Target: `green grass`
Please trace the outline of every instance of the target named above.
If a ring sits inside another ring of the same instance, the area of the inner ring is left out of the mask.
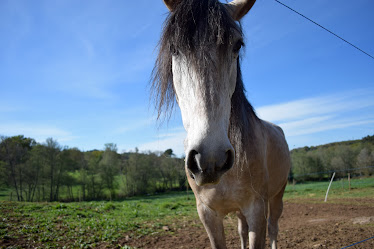
[[[127,235],[134,237],[151,234],[165,233],[162,226],[171,226],[178,217],[182,217],[193,220],[197,219],[197,215],[195,205],[195,201],[192,193],[188,196],[184,193],[177,193],[158,196],[133,198],[128,200],[117,202],[92,202],[70,203],[31,203],[9,202],[0,202],[0,211],[1,215],[0,224],[0,248],[2,241],[17,240],[26,238],[29,243],[34,245],[41,244],[45,247],[50,247],[52,248],[65,246],[69,248],[86,248],[95,247],[102,243],[104,243],[114,246],[117,240]]]
[[[0,201],[10,200],[9,199],[9,198],[11,191],[9,188],[6,188],[0,187]]]
[[[347,179],[333,181],[328,195],[328,199],[339,198],[347,198],[370,197],[374,197],[374,179],[372,176],[371,178],[353,179],[351,181],[351,190],[349,190],[349,184]],[[286,188],[284,197],[285,199],[304,198],[311,198],[324,200],[329,183],[330,182],[324,181],[326,182],[313,182],[291,185],[293,184],[288,184]]]
[[[114,177],[114,181],[115,191],[116,195],[120,196],[124,196],[127,192],[126,191],[126,181],[123,177],[118,175]],[[13,201],[17,200],[17,196],[15,190],[9,189],[11,188],[0,187],[0,201],[6,201],[13,200]],[[70,196],[68,192],[68,188],[65,186],[60,186],[59,193],[59,200],[66,201],[71,201]],[[83,194],[82,191],[82,187],[79,185],[73,185],[72,188],[73,196],[75,200],[82,199]],[[103,184],[100,198],[106,200],[110,200],[110,190]],[[76,179],[79,179],[80,175],[79,171],[78,171],[68,173]],[[174,183],[172,187],[178,188],[179,186],[178,184]],[[37,198],[37,193],[34,197],[34,202]],[[49,196],[47,192],[46,197],[48,201]],[[88,194],[86,188],[86,196]],[[12,192],[12,199],[10,198]],[[161,183],[158,184],[161,185]],[[24,196],[25,199],[25,193]]]
[[[198,220],[194,198],[191,191],[188,196],[185,191],[166,194],[131,198],[121,201],[106,202],[46,203],[32,203],[0,201],[0,248],[7,247],[7,243],[13,243],[11,248],[21,248],[25,246],[49,248],[93,248],[99,246],[117,247],[130,249],[123,243],[119,246],[119,239],[128,236],[135,238],[145,235],[159,235],[165,233],[172,233],[184,224]],[[348,182],[344,181],[342,186],[342,181],[334,181],[330,190],[329,199],[331,203],[349,201],[349,198],[365,197],[374,198],[374,178],[352,179],[350,191],[348,187]],[[323,202],[329,182],[320,182],[318,183],[306,183],[287,186],[284,199],[293,202],[305,201],[318,202]],[[169,231],[164,231],[163,226],[171,227]]]

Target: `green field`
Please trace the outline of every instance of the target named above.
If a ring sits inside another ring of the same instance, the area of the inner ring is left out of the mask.
[[[179,192],[152,196],[132,198],[120,201],[108,202],[45,203],[28,203],[0,201],[0,249],[12,245],[11,248],[22,248],[26,245],[33,245],[33,247],[54,248],[58,247],[75,248],[90,248],[100,246],[104,246],[124,248],[131,248],[119,240],[128,236],[132,238],[145,235],[159,235],[165,233],[171,233],[184,223],[189,223],[198,220],[194,198],[191,192]],[[348,182],[335,181],[332,185],[329,196],[329,201],[361,197],[374,197],[374,178],[351,180],[351,190],[348,189]],[[286,187],[285,200],[290,201],[299,201],[310,200],[323,202],[328,182],[312,183],[290,185]],[[164,229],[169,227],[173,229]]]
[[[0,202],[0,212],[2,216],[0,220],[0,249],[6,241],[17,240],[26,240],[24,244],[30,243],[35,240],[36,244],[43,244],[43,247],[60,247],[64,245],[70,248],[85,248],[94,247],[103,243],[114,245],[119,238],[127,235],[132,237],[165,232],[163,227],[172,225],[177,217],[182,217],[187,220],[190,219],[197,219],[197,214],[195,210],[195,201],[191,191],[190,194],[180,193],[164,194],[160,196],[154,196],[138,198],[132,198],[127,200],[116,202],[90,202],[68,203],[38,203]]]
[[[374,178],[369,178],[351,179],[351,189],[349,189],[349,183],[347,179],[341,179],[333,181],[329,192],[328,199],[352,198],[363,197],[374,197]],[[293,184],[288,184],[286,188],[284,197],[285,199],[296,198],[310,198],[324,200],[329,183],[330,182],[313,182],[291,185]]]

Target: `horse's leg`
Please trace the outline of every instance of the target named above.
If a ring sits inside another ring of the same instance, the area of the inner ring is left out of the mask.
[[[220,215],[216,212],[197,200],[197,208],[200,219],[202,222],[204,226],[209,237],[212,249],[226,249],[226,245],[223,224],[223,216]]]
[[[249,249],[261,249],[265,248],[266,236],[267,213],[268,209],[268,203],[267,199],[259,197],[254,199],[246,209],[242,210],[243,215],[245,216],[247,221],[249,232]]]
[[[277,245],[278,225],[278,221],[282,213],[283,209],[283,203],[282,199],[286,184],[285,185],[282,189],[276,196],[269,200],[269,206],[270,212],[268,222],[268,230],[270,241],[271,249],[277,249]]]
[[[248,229],[248,225],[246,219],[246,218],[241,212],[237,212],[238,222],[238,230],[241,241],[241,249],[246,249],[248,244],[248,234],[249,230]]]

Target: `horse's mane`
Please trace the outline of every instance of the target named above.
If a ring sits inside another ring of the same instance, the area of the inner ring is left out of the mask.
[[[164,27],[159,44],[159,51],[153,71],[151,93],[154,98],[159,118],[164,114],[170,114],[175,104],[175,94],[173,85],[172,68],[172,55],[174,51],[179,51],[183,53],[193,68],[203,77],[208,74],[207,68],[212,61],[209,55],[212,45],[217,46],[218,58],[225,59],[227,54],[229,45],[233,43],[233,32],[238,32],[243,35],[241,26],[233,20],[223,4],[216,0],[182,0],[168,16],[164,23]],[[252,126],[250,123],[252,119],[247,117],[257,118],[255,113],[251,105],[245,97],[245,92],[240,69],[240,61],[238,58],[238,70],[236,88],[232,98],[232,108],[231,112],[229,136],[231,141],[235,147],[244,145],[246,141],[250,138],[248,132],[243,132]],[[242,148],[235,148],[237,152]],[[218,65],[225,62],[219,61]]]

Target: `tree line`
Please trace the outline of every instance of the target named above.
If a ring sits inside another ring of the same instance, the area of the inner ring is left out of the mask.
[[[83,152],[76,148],[62,147],[54,138],[49,138],[43,143],[38,143],[33,139],[21,135],[10,137],[0,136],[0,187],[11,189],[11,193],[17,201],[77,201],[117,199],[125,197],[187,188],[183,159],[175,157],[171,149],[161,152],[151,152],[141,153],[135,148],[135,152],[119,153],[116,145],[111,143],[105,144],[105,149]],[[330,172],[336,171],[338,177],[344,177],[347,173],[370,176],[374,174],[374,136],[368,136],[363,139],[329,144],[315,147],[306,147],[295,149],[291,151],[292,166],[289,178],[290,181],[297,181],[324,180],[330,176]]]
[[[305,147],[292,150],[291,153],[292,167],[290,175],[290,180],[294,179],[298,181],[323,180],[331,176],[331,172],[336,172],[337,177],[345,177],[349,173],[352,175],[370,176],[374,174],[374,136],[367,136],[360,140],[355,140],[328,144],[315,147]]]
[[[11,189],[15,199],[19,201],[64,201],[116,199],[134,195],[151,194],[176,189],[185,189],[186,183],[183,159],[175,157],[171,149],[161,152],[153,152],[139,153],[138,149],[129,153],[118,153],[116,144],[105,144],[104,150],[96,150],[83,152],[76,148],[62,147],[56,140],[49,138],[43,143],[37,143],[34,139],[21,136],[0,137],[0,187]]]

